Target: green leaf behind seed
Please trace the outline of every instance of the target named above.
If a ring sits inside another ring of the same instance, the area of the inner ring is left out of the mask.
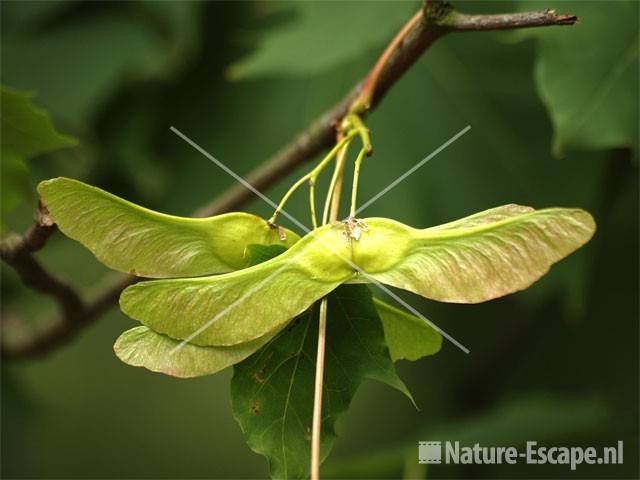
[[[553,151],[556,156],[563,156],[567,150],[604,149],[624,147],[637,149],[638,137],[638,56],[639,50],[638,23],[639,5],[637,1],[618,1],[614,2],[571,2],[571,11],[579,16],[580,22],[568,32],[557,29],[524,29],[517,32],[518,37],[537,38],[538,50],[535,68],[536,85],[540,96],[548,110],[554,128]],[[536,9],[530,2],[522,2],[523,8]],[[548,4],[540,1],[540,8],[548,8]]]
[[[78,144],[73,138],[63,135],[56,131],[48,114],[34,105],[31,100],[32,95],[28,93],[15,91],[0,85],[0,133],[1,143],[0,154],[2,158],[0,175],[1,185],[0,213],[3,219],[11,209],[24,202],[30,201],[34,197],[29,166],[26,160],[30,157]]]
[[[251,357],[235,366],[231,387],[233,413],[253,450],[267,457],[273,478],[306,478],[309,473],[310,446],[317,342],[317,307],[299,317],[272,341]],[[388,384],[411,397],[404,384],[396,374],[384,338],[382,325],[374,307],[370,291],[365,285],[343,285],[329,295],[326,356],[324,382],[321,448],[322,460],[328,456],[335,438],[334,426],[337,419],[347,409],[360,384],[368,378]]]
[[[26,158],[61,148],[77,145],[77,141],[70,137],[58,133],[55,129],[48,114],[44,111],[35,107],[31,101],[32,94],[12,90],[5,87],[0,87],[0,102],[2,107],[0,117],[2,144],[2,152],[10,152]]]
[[[390,352],[391,357],[394,362],[402,359],[413,361],[428,355],[432,355],[440,351],[442,340],[441,334],[423,320],[409,313],[388,304],[374,297],[374,305],[383,325],[385,340]]]
[[[286,246],[277,244],[271,245],[250,244],[247,247],[245,255],[246,257],[247,266],[251,266],[259,264],[274,258],[288,250]]]

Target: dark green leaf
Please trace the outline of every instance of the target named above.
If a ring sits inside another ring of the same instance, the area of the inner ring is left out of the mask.
[[[0,154],[2,158],[1,185],[2,194],[1,198],[2,206],[0,213],[3,219],[7,212],[21,203],[30,200],[33,195],[30,171],[27,161],[29,157],[77,144],[75,140],[56,131],[48,114],[34,105],[31,100],[32,94],[20,92],[1,86],[0,91],[0,135],[1,143]]]
[[[330,2],[288,2],[275,4],[278,10],[285,10],[294,17],[282,26],[269,29],[260,40],[260,47],[252,54],[233,65],[231,72],[234,77],[247,77],[269,75],[306,75],[321,72],[353,59],[375,48],[382,48],[411,16],[418,5],[412,2],[342,2],[338,10]],[[327,48],[327,42],[334,44],[339,48]],[[267,8],[275,9],[271,3]]]
[[[253,266],[271,259],[283,253],[287,250],[287,246],[275,244],[271,245],[255,244],[251,244],[247,246],[246,256],[247,266]]]
[[[305,478],[309,472],[310,444],[317,341],[317,307],[304,313],[271,342],[246,360],[235,366],[231,387],[233,412],[243,431],[251,448],[269,459],[272,476],[278,478]],[[327,458],[335,437],[334,425],[339,415],[346,411],[360,384],[367,378],[381,381],[409,395],[406,387],[396,375],[384,338],[381,322],[375,310],[370,292],[365,285],[343,285],[329,296],[323,402],[321,456]]]
[[[179,70],[192,53],[196,45],[199,22],[195,21],[202,4],[198,2],[150,2],[139,4],[125,2],[101,5],[103,8],[85,9],[85,15],[79,15],[70,8],[62,11],[55,28],[40,28],[37,35],[30,32],[3,37],[2,51],[3,63],[3,83],[38,91],[47,107],[73,125],[81,128],[87,126],[86,121],[99,111],[122,84],[163,74],[166,80],[168,70],[173,73]],[[14,10],[8,7],[8,16]]]
[[[437,331],[423,320],[409,313],[392,306],[374,297],[374,304],[383,325],[385,339],[393,362],[404,359],[413,361],[426,356],[435,354],[441,349],[442,337]]]
[[[47,113],[34,106],[31,100],[31,95],[27,93],[14,91],[5,87],[0,87],[0,98],[1,108],[0,112],[2,147],[2,153],[9,152],[24,157],[28,157],[61,148],[75,145],[76,141],[71,138],[61,134],[56,131]]]
[[[580,22],[571,28],[551,29],[530,29],[519,34],[534,37],[538,40],[538,56],[535,69],[535,76],[539,93],[549,111],[554,127],[553,151],[560,156],[566,149],[603,149],[617,147],[635,147],[638,137],[638,1],[618,1],[613,2],[572,2],[562,7],[579,16]],[[524,8],[531,9],[530,2],[524,2]]]

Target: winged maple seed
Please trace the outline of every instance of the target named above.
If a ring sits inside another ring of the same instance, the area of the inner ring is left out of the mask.
[[[249,356],[281,331],[290,321],[345,282],[362,281],[359,271],[379,282],[443,302],[474,303],[490,300],[528,287],[546,273],[552,265],[585,244],[596,230],[592,215],[581,209],[554,208],[539,210],[517,205],[504,205],[450,223],[420,230],[387,218],[347,219],[344,223],[321,226],[302,238],[288,230],[285,239],[264,220],[246,213],[233,213],[202,219],[174,217],[147,210],[101,190],[70,179],[60,178],[42,182],[37,190],[62,232],[86,245],[106,266],[125,272],[133,269],[141,275],[159,279],[140,282],[125,289],[119,301],[123,312],[145,325],[124,333],[115,344],[116,353],[126,362],[181,377],[214,373]],[[411,316],[375,300],[380,316],[395,319],[384,323],[387,342],[395,325],[409,325]],[[282,253],[267,261],[247,267],[246,251],[254,244],[278,246]],[[167,357],[166,353],[184,340],[188,341],[176,356]],[[411,358],[413,354],[395,351],[395,358]],[[429,328],[421,321],[411,328]]]

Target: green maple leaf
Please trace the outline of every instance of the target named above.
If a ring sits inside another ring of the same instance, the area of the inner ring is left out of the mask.
[[[33,95],[29,93],[16,91],[5,87],[0,87],[0,101],[2,105],[2,111],[0,116],[2,143],[2,152],[8,152],[28,158],[29,157],[61,148],[78,144],[73,138],[61,134],[56,131],[47,113],[33,105],[31,99]]]
[[[275,15],[285,12],[294,18],[290,21],[258,33],[260,41],[256,49],[249,55],[241,59],[232,65],[229,72],[232,77],[243,79],[272,75],[306,76],[323,72],[382,46],[404,22],[414,7],[411,3],[343,2],[340,6],[340,14],[336,15],[334,5],[323,2],[279,2],[262,6],[262,16],[265,12]],[[341,44],[339,49],[327,49],[325,46],[327,38],[333,38]],[[354,23],[353,19],[358,17],[359,21]]]
[[[422,319],[401,309],[392,306],[374,297],[374,305],[383,325],[385,340],[393,361],[404,360],[414,361],[426,356],[435,354],[440,350],[442,342],[442,336]]]
[[[282,332],[253,356],[235,366],[231,387],[233,411],[252,449],[268,458],[273,478],[306,478],[309,473],[309,465],[317,335],[317,308],[313,308],[297,318]],[[410,396],[405,386],[397,376],[387,347],[381,322],[368,289],[365,285],[342,285],[328,296],[327,345],[323,393],[321,458],[327,458],[336,435],[333,427],[338,417],[346,411],[360,384],[367,379],[380,381]]]
[[[26,160],[31,157],[62,148],[73,146],[77,144],[75,140],[56,131],[48,114],[34,105],[31,100],[32,94],[17,91],[1,86],[0,91],[0,137],[1,141],[0,156],[2,157],[1,168],[2,193],[1,200],[2,209],[1,214],[3,218],[7,212],[21,203],[29,200],[33,197],[30,170]]]
[[[538,54],[535,67],[535,80],[541,97],[548,109],[554,128],[553,150],[556,155],[562,155],[566,149],[603,149],[619,147],[635,148],[638,140],[638,54],[639,50],[638,27],[638,3],[633,1],[618,1],[614,2],[571,2],[571,11],[581,19],[570,31],[550,30],[542,32],[535,29],[519,31],[518,37],[534,37],[538,43]],[[527,9],[533,8],[530,3],[525,3]]]

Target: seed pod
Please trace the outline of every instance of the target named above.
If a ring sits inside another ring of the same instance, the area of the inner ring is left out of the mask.
[[[596,224],[587,212],[577,209],[550,209],[535,211],[526,207],[508,205],[437,227],[419,230],[389,219],[379,218],[365,219],[358,240],[347,234],[349,225],[327,225],[309,234],[284,253],[259,265],[228,274],[190,279],[177,279],[142,282],[125,289],[120,300],[121,308],[127,314],[158,332],[199,345],[234,345],[256,339],[279,330],[294,317],[344,282],[372,279],[440,301],[470,303],[485,301],[525,288],[546,273],[552,264],[574,251],[590,239]]]
[[[115,353],[124,362],[132,366],[143,367],[152,371],[182,378],[186,378],[213,374],[248,357],[277,335],[277,332],[251,341],[231,346],[202,346],[185,343],[155,331],[145,326],[140,326],[129,330],[120,335],[114,346]],[[374,298],[374,306],[381,320],[387,345],[393,361],[403,359],[414,360],[426,355],[432,355],[440,349],[442,339],[439,333],[421,319]],[[248,256],[253,265],[263,262],[283,253],[282,247],[276,246],[251,245],[248,249],[252,254]]]
[[[546,273],[551,266],[589,241],[595,231],[595,222],[588,212],[578,209],[551,208],[537,211],[524,207],[510,205],[489,210],[448,224],[422,230],[415,229],[389,219],[377,218],[365,219],[368,228],[354,247],[354,261],[373,278],[382,283],[411,291],[430,299],[446,302],[465,303],[478,303],[499,297],[528,287]]]
[[[149,278],[186,277],[228,272],[242,268],[246,265],[243,256],[247,245],[251,243],[293,245],[299,238],[294,232],[286,231],[286,240],[281,240],[277,229],[270,227],[265,220],[247,213],[230,213],[203,219],[185,218],[163,214],[141,207],[95,187],[67,178],[57,178],[39,183],[38,191],[51,216],[62,232],[86,246],[102,263],[115,270]]]
[[[195,345],[235,345],[253,340],[277,331],[297,315],[303,312],[312,304],[355,275],[355,270],[345,260],[350,258],[350,244],[344,236],[342,227],[338,225],[327,225],[304,237],[284,253],[266,262],[228,274],[195,278],[161,280],[141,282],[125,289],[120,298],[120,305],[123,312],[156,331],[177,339],[187,339]]]
[[[155,372],[161,373],[176,377],[187,378],[213,374],[239,362],[250,356],[270,340],[273,336],[268,336],[238,345],[227,347],[205,347],[188,344],[183,344],[179,341],[158,333],[144,326],[138,326],[121,334],[114,345],[114,350],[116,354],[123,362],[133,366],[143,367]]]

